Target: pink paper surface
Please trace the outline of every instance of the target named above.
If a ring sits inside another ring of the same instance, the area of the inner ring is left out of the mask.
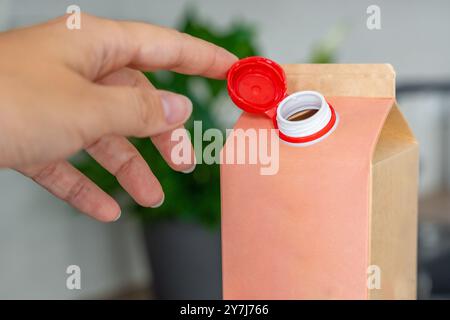
[[[322,142],[305,148],[291,147],[280,142],[280,165],[278,174],[270,176],[260,175],[259,165],[236,165],[225,164],[221,166],[223,282],[224,299],[367,299],[366,276],[368,256],[371,160],[379,133],[395,100],[389,98],[327,97],[339,115],[340,122],[335,132]],[[262,116],[243,114],[234,128],[272,128],[272,121]]]

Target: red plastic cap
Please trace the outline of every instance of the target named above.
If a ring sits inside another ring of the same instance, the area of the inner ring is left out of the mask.
[[[228,91],[231,99],[238,107],[247,112],[256,113],[267,113],[270,109],[275,109],[286,95],[287,87],[285,74],[280,65],[269,59],[262,57],[249,57],[238,61],[232,66],[228,72],[227,81]]]

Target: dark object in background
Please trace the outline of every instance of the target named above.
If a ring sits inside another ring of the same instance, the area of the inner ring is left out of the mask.
[[[419,273],[418,294],[418,299],[450,299],[450,226],[448,223],[448,207],[436,205],[443,202],[450,203],[446,195],[444,200],[440,201],[436,198],[422,200],[421,205],[421,221],[419,225],[419,242],[418,269]],[[440,216],[439,220],[431,221],[432,215],[435,219]]]
[[[450,262],[450,252],[447,251],[433,260],[428,263],[424,268],[430,276],[432,283],[431,295],[437,297],[444,297],[448,299],[450,295],[450,268],[449,270]]]
[[[431,156],[422,149],[421,160],[421,175],[437,164],[426,160],[442,158],[437,163],[442,163],[441,172],[440,189],[431,194],[422,197],[419,201],[419,225],[418,270],[419,274],[418,289],[418,299],[450,299],[450,191],[448,183],[450,179],[449,153],[450,121],[450,110],[448,102],[450,95],[450,81],[427,81],[420,80],[404,83],[397,87],[397,100],[409,99],[413,100],[424,99],[442,104],[438,122],[422,122],[422,125],[425,124],[442,137],[438,148],[439,152]]]
[[[196,223],[191,223],[180,221],[165,221],[147,225],[144,230],[146,246],[148,251],[153,275],[152,281],[155,294],[157,299],[222,299],[222,292],[220,234],[219,229],[208,229]]]

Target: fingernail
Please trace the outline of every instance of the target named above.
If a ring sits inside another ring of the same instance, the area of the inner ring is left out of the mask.
[[[118,221],[121,216],[121,212],[120,210],[117,216],[113,221],[114,223],[115,221],[116,223],[117,219]]]
[[[150,207],[153,208],[157,208],[161,206],[164,202],[165,198],[165,196],[163,193],[162,199],[156,204]]]
[[[190,168],[186,170],[182,171],[183,173],[188,174],[194,171],[196,167],[197,162],[196,159],[196,158],[194,153],[193,162],[193,166]]]
[[[190,115],[192,111],[192,104],[190,100],[186,97],[182,95],[171,93],[173,94],[162,94],[161,96],[162,104],[166,121],[169,124],[174,124],[181,123],[185,122]]]

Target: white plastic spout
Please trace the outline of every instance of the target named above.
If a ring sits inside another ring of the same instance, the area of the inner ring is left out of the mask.
[[[276,119],[279,130],[285,135],[292,138],[307,137],[320,131],[328,125],[332,117],[331,109],[324,97],[320,93],[313,91],[301,91],[288,96],[282,100],[277,109],[277,114]],[[309,110],[317,110],[313,115],[301,120],[290,120],[293,115]],[[326,134],[316,140],[306,143],[300,143],[296,145],[309,145],[317,142],[323,139],[331,133],[337,125],[338,119],[336,119],[336,123],[332,129]]]

